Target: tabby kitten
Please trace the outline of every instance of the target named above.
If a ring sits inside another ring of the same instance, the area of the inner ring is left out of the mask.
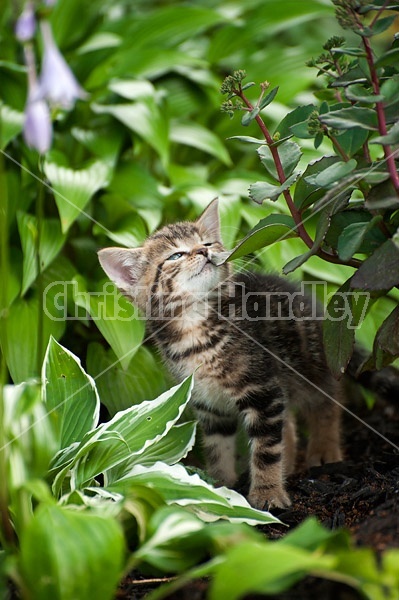
[[[340,400],[340,389],[327,368],[323,350],[320,320],[315,319],[314,303],[286,281],[276,276],[251,273],[233,273],[229,264],[216,265],[224,250],[221,240],[217,200],[214,200],[196,222],[182,222],[166,226],[149,237],[140,249],[106,248],[99,252],[99,260],[105,272],[121,291],[142,309],[148,318],[148,328],[170,370],[179,380],[195,372],[195,382],[192,403],[203,432],[209,474],[221,484],[233,486],[237,477],[235,467],[235,434],[241,417],[250,441],[250,479],[249,502],[256,508],[289,506],[290,500],[285,488],[285,477],[295,468],[295,426],[289,411],[295,405],[303,412],[308,422],[309,436],[307,460],[309,466],[341,460],[340,441],[340,411],[334,399]]]

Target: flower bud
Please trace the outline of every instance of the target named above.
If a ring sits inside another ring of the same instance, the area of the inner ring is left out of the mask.
[[[86,93],[80,86],[55,43],[49,23],[44,20],[41,24],[44,46],[44,52],[38,93],[41,98],[46,99],[52,105],[67,109],[71,108],[79,97],[83,99],[87,97]]]
[[[15,35],[19,42],[24,43],[30,41],[34,36],[36,27],[36,23],[35,14],[32,2],[28,1],[25,6],[23,11],[17,21],[15,27]]]
[[[23,132],[24,138],[28,146],[37,150],[40,154],[44,154],[50,149],[52,140],[52,126],[49,108],[45,100],[35,97],[29,97],[25,110],[25,119]]]

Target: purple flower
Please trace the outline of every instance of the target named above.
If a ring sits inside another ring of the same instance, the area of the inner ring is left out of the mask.
[[[35,33],[36,26],[36,22],[34,8],[32,2],[28,1],[25,5],[24,9],[17,21],[15,28],[15,35],[19,42],[24,43],[30,41],[33,37]]]
[[[46,100],[52,105],[67,109],[71,108],[79,97],[83,99],[87,97],[86,93],[80,86],[55,43],[50,25],[47,21],[42,21],[41,28],[44,45],[44,52],[38,93],[41,98]]]
[[[23,132],[25,140],[28,146],[37,150],[40,154],[44,154],[50,149],[52,140],[52,125],[49,107],[45,101],[34,94],[30,94],[25,109],[25,119]]]

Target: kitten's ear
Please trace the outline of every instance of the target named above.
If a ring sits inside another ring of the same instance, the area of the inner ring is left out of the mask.
[[[103,249],[98,252],[99,261],[103,269],[107,275],[116,285],[120,289],[128,291],[138,283],[142,275],[143,267],[143,248],[128,249],[111,247]]]
[[[218,209],[219,203],[218,198],[215,198],[208,206],[197,220],[197,224],[202,232],[210,235],[214,239],[211,241],[217,241],[221,242],[220,222]]]

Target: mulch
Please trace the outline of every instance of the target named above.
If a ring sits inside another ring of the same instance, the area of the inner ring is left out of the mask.
[[[387,549],[399,547],[399,397],[390,406],[378,400],[371,411],[362,402],[352,409],[363,422],[348,414],[343,415],[343,433],[345,457],[344,462],[316,467],[308,471],[301,467],[301,453],[299,460],[299,471],[289,479],[288,484],[292,505],[288,510],[280,511],[278,515],[283,522],[289,525],[291,530],[311,515],[315,515],[323,525],[331,529],[345,528],[351,532],[355,545],[372,547],[378,555]],[[308,577],[285,593],[266,597],[273,600],[357,600],[361,598],[357,592],[346,586],[335,582]],[[133,573],[122,582],[117,596],[118,600],[142,600],[152,590],[162,582],[142,578],[138,573]],[[196,581],[170,596],[170,600],[206,600],[208,585],[206,581]],[[268,539],[277,539],[285,535],[287,528],[276,525],[262,527]],[[251,595],[245,600],[253,600],[267,596]]]

